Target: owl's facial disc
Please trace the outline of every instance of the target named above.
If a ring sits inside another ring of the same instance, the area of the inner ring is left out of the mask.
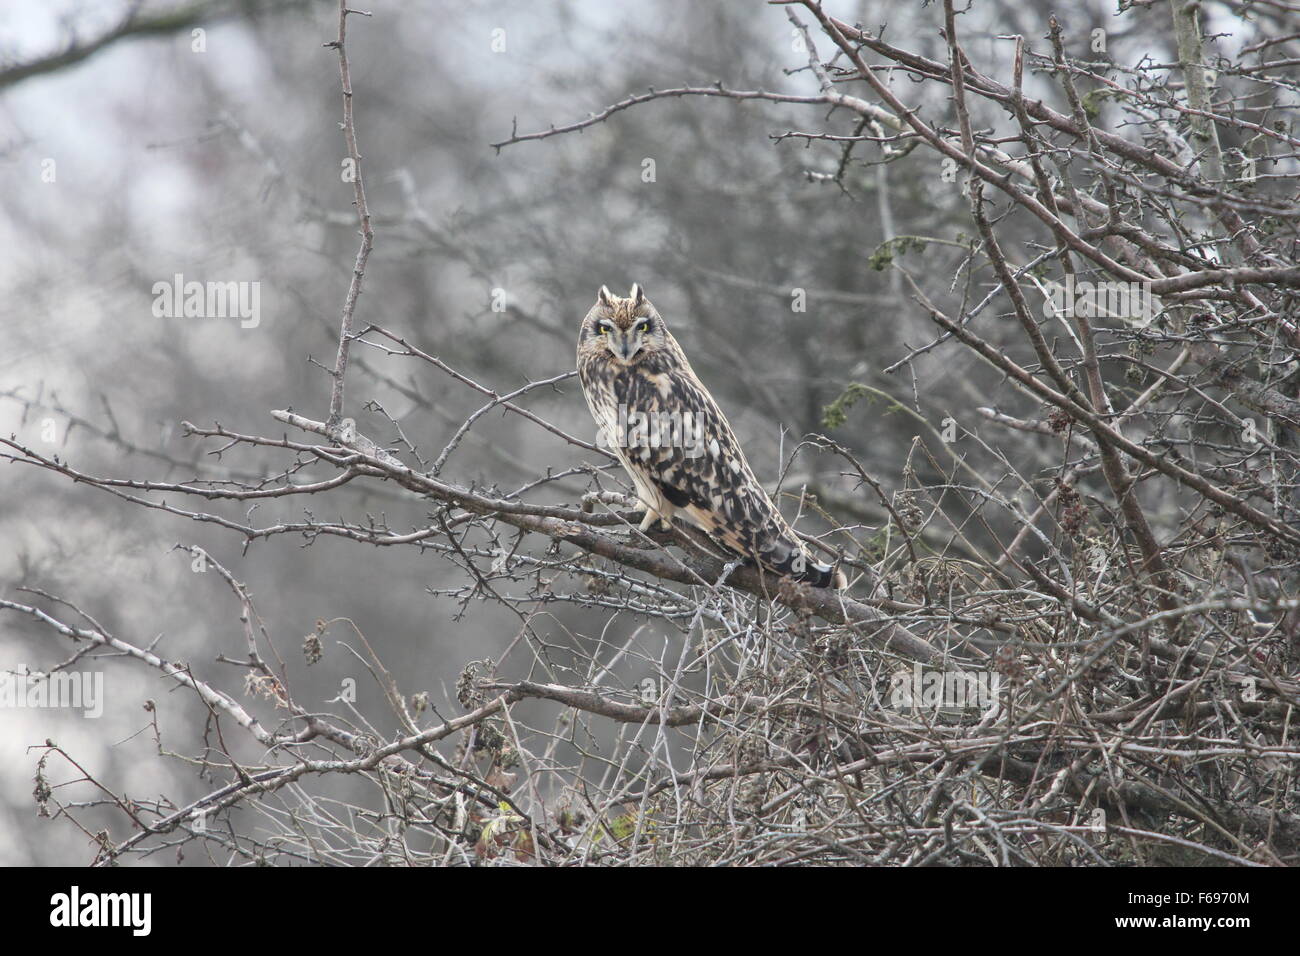
[[[599,349],[602,345],[612,360],[621,365],[631,365],[653,351],[664,348],[666,331],[662,321],[639,287],[635,284],[628,298],[615,297],[605,286],[600,289],[586,329],[587,341]]]
[[[595,334],[604,341],[608,350],[615,360],[624,364],[630,364],[650,343],[650,330],[652,326],[652,320],[646,317],[634,318],[626,328],[621,327],[622,323],[601,318],[596,322]]]

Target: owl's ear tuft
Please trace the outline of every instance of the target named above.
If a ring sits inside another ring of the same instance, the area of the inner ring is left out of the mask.
[[[634,283],[631,288],[629,295],[634,307],[638,307],[646,302],[644,291],[639,283]]]
[[[598,304],[608,307],[612,306],[613,302],[613,295],[605,285],[602,285],[598,291],[597,300]]]

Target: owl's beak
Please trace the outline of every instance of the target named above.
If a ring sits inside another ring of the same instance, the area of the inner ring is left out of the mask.
[[[625,362],[629,362],[639,350],[641,342],[630,334],[617,335],[615,340],[610,343],[611,350],[616,357]]]

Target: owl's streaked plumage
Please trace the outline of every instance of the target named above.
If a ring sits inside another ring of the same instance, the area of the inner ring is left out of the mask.
[[[814,559],[756,479],[723,413],[694,373],[684,353],[639,285],[633,285],[628,298],[617,297],[602,285],[596,303],[582,322],[577,351],[579,376],[589,408],[612,449],[628,473],[647,512],[642,531],[658,519],[667,522],[680,515],[734,553],[752,559],[765,569],[822,587],[845,587],[844,573]]]

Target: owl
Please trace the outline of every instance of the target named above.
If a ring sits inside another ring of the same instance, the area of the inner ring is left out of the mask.
[[[725,416],[692,369],[684,353],[639,285],[633,285],[627,298],[616,297],[603,285],[582,324],[577,347],[578,374],[588,406],[606,441],[631,478],[646,513],[640,529],[646,532],[656,520],[666,525],[679,515],[731,552],[751,560],[764,569],[821,587],[844,588],[847,580],[840,570],[815,560],[756,479]]]

